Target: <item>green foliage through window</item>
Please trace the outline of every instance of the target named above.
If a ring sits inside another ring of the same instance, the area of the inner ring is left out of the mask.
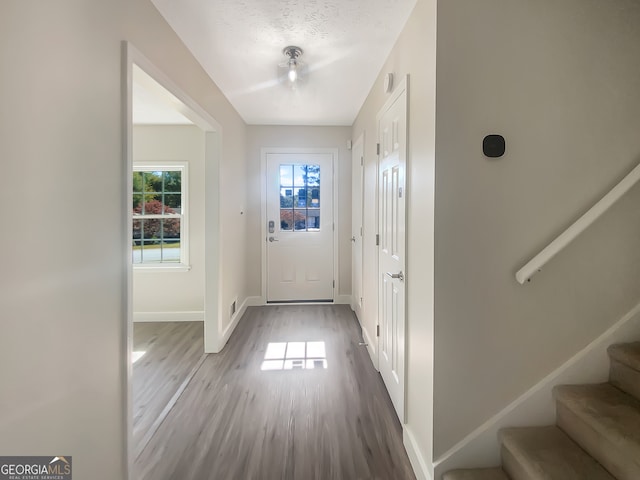
[[[154,169],[145,170],[137,169],[133,172],[133,201],[132,205],[133,219],[133,264],[140,264],[177,263],[181,262],[181,226],[183,218],[183,198],[182,183],[183,169],[160,170]]]
[[[320,227],[320,165],[308,165],[294,164],[294,165],[280,165],[280,213],[281,231],[318,231]]]

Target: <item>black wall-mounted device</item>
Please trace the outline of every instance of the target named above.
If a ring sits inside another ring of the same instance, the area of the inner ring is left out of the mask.
[[[484,155],[488,157],[493,158],[501,157],[505,152],[505,139],[501,135],[493,134],[491,135],[487,135],[483,140],[483,151]]]

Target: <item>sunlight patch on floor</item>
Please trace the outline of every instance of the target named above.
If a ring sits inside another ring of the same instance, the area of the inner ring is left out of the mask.
[[[261,370],[265,371],[282,370],[307,369],[327,369],[326,350],[324,341],[314,341],[312,342],[270,342],[267,346],[264,359],[261,366]]]
[[[145,355],[146,351],[133,351],[132,354],[132,364],[137,362],[141,357]]]

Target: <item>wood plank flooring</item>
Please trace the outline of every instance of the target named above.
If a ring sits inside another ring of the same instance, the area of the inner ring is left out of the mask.
[[[361,341],[359,325],[349,307],[340,305],[304,306],[288,305],[249,308],[221,354],[207,356],[136,462],[135,480],[354,480],[358,479],[407,480],[415,479],[402,444],[401,428],[379,374],[374,370],[365,348],[357,344]],[[290,369],[262,370],[267,351],[274,361],[269,367],[279,369],[283,346],[299,360],[311,356],[307,363],[313,369]],[[295,354],[294,349],[301,346],[308,346],[307,353]],[[305,342],[324,342],[326,356],[322,358],[321,344]],[[317,352],[310,352],[315,345]]]
[[[133,431],[134,453],[136,457],[140,454],[176,399],[175,397],[194,373],[194,369],[205,359],[203,322],[154,322],[152,323],[134,323],[134,352],[145,352],[143,356],[133,364]]]

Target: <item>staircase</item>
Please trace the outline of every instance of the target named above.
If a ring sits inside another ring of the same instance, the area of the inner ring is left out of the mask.
[[[556,404],[556,426],[509,428],[500,431],[502,467],[483,469],[453,470],[443,474],[443,480],[640,480],[640,342],[612,345],[608,349],[611,364],[608,383],[595,385],[570,385],[556,386],[553,393]]]

